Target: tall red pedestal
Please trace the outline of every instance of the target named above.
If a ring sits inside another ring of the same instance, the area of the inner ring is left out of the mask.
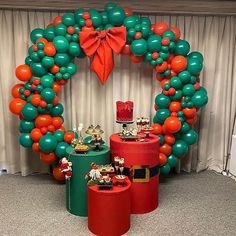
[[[127,185],[122,187],[113,186],[113,190],[98,190],[97,185],[88,187],[88,227],[91,232],[98,236],[118,236],[122,235],[128,231],[130,227],[130,217],[131,211],[130,194],[130,190],[131,184],[129,180],[126,181]]]
[[[159,156],[159,138],[154,135],[150,135],[147,142],[125,141],[121,140],[118,134],[114,134],[110,136],[110,147],[112,162],[115,156],[123,157],[125,160],[124,166],[128,168],[132,168],[136,166],[149,166],[149,168],[158,166]],[[131,214],[141,214],[145,213],[150,212],[157,208],[158,204],[159,175],[158,169],[157,173],[146,182],[135,182],[131,180]]]

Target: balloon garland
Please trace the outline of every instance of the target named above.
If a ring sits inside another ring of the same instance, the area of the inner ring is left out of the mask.
[[[61,89],[77,71],[76,65],[72,62],[75,57],[83,58],[87,55],[95,58],[95,54],[89,54],[85,52],[86,46],[80,44],[86,44],[86,40],[82,40],[82,34],[88,37],[95,33],[100,40],[105,37],[113,51],[130,56],[131,62],[138,63],[142,61],[148,62],[156,73],[156,78],[160,83],[163,90],[155,99],[155,107],[156,113],[153,119],[154,133],[160,137],[160,153],[159,157],[161,169],[161,173],[169,173],[171,167],[175,166],[178,158],[181,158],[188,153],[189,146],[197,141],[198,134],[190,127],[197,121],[197,110],[207,104],[208,99],[206,90],[200,86],[199,74],[203,67],[203,56],[198,52],[190,52],[190,46],[188,42],[180,38],[180,30],[175,27],[170,27],[164,22],[151,24],[149,17],[140,17],[133,14],[131,9],[121,7],[113,3],[107,3],[104,10],[100,13],[94,9],[89,10],[79,9],[73,14],[67,13],[54,19],[45,29],[37,28],[31,32],[30,37],[33,45],[29,47],[27,56],[24,64],[17,67],[15,73],[17,78],[22,82],[15,85],[12,89],[13,98],[10,102],[9,107],[12,113],[19,116],[20,120],[19,130],[20,134],[19,142],[23,147],[30,148],[40,153],[40,157],[43,162],[54,165],[54,177],[58,180],[64,179],[58,167],[59,160],[65,156],[65,151],[74,137],[74,133],[64,129],[62,113],[64,109],[59,100],[58,94]],[[120,39],[124,41],[119,50],[112,47],[107,35],[117,30],[121,32],[125,28],[125,37]],[[96,71],[101,81],[105,82],[111,70],[106,65],[110,62],[106,62],[103,76]],[[96,49],[92,52],[97,54],[100,49]],[[104,50],[108,50],[107,45]]]

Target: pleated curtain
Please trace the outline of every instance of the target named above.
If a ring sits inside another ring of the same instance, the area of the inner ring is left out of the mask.
[[[152,22],[166,21],[169,25],[180,27],[182,38],[187,40],[191,46],[191,51],[201,51],[205,59],[203,72],[200,77],[201,83],[208,90],[209,101],[206,107],[199,112],[199,120],[195,127],[199,134],[199,142],[190,148],[189,155],[181,161],[181,169],[188,171],[200,171],[207,168],[221,171],[224,167],[227,155],[231,132],[233,128],[233,121],[236,104],[236,82],[235,74],[236,70],[235,55],[235,32],[236,18],[232,16],[168,16],[148,15]],[[161,90],[159,83],[155,78],[155,74],[146,63],[133,64],[128,57],[115,55],[115,67],[106,84],[102,86],[94,73],[89,68],[91,62],[88,58],[75,60],[79,70],[62,90],[60,96],[64,108],[65,128],[70,129],[82,122],[86,128],[90,124],[100,124],[105,131],[104,138],[109,145],[109,135],[120,130],[120,125],[115,123],[116,101],[134,100],[135,108],[134,115],[153,117],[155,113],[154,106],[155,97]],[[0,10],[0,117],[0,169],[7,169],[8,173],[21,172],[23,176],[33,172],[42,172],[47,171],[48,167],[40,162],[39,155],[21,147],[18,142],[19,134],[18,128],[19,120],[8,111],[8,104],[11,98],[11,87],[18,82],[14,74],[16,66],[24,63],[28,48],[31,44],[29,37],[30,32],[37,27],[46,27],[58,13],[30,11]]]

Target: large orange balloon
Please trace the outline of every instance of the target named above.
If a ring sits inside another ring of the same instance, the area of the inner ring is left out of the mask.
[[[61,117],[53,117],[52,120],[52,125],[57,128],[58,128],[59,126],[60,128],[63,123],[63,119],[62,121]]]
[[[169,28],[169,26],[164,22],[160,22],[154,25],[154,33],[159,35],[162,36],[164,32],[168,30]]]
[[[44,47],[44,51],[45,55],[50,56],[54,56],[56,53],[56,48],[55,48],[53,43],[51,42],[47,43],[46,44]]]
[[[35,126],[38,128],[46,127],[50,125],[51,123],[52,125],[52,117],[49,115],[43,115],[45,114],[37,116],[37,118],[35,120]]]
[[[162,166],[166,164],[167,162],[167,158],[165,154],[163,153],[159,153],[159,166]]]
[[[171,146],[166,143],[164,143],[160,148],[160,153],[164,153],[167,157],[168,156],[171,154],[172,150]]]
[[[32,76],[32,72],[30,66],[29,66],[25,64],[21,65],[20,65],[16,68],[15,73],[16,77],[20,80],[25,82],[30,80]]]
[[[36,128],[32,129],[32,130],[30,134],[31,139],[35,142],[38,142],[41,138],[43,136],[39,128]]]
[[[177,112],[181,110],[181,103],[180,102],[172,101],[169,106],[169,110],[172,112]]]
[[[34,94],[31,98],[31,102],[34,106],[38,106],[40,104],[41,100],[41,95],[38,94]]]
[[[188,118],[193,118],[196,114],[197,111],[196,108],[184,108],[183,111],[184,115]]]
[[[66,132],[64,135],[64,141],[68,143],[72,143],[71,142],[75,137],[74,133],[72,132]]]
[[[9,104],[9,108],[11,112],[17,115],[20,115],[21,113],[21,111],[23,107],[26,103],[27,102],[19,98],[15,98],[11,100]]]
[[[180,120],[176,117],[169,117],[165,120],[164,124],[166,131],[170,133],[174,133],[178,132],[181,128],[181,124]]]
[[[55,153],[53,152],[49,153],[40,153],[40,158],[44,163],[49,164],[53,164],[57,158],[56,157]]]
[[[175,139],[174,135],[170,134],[166,134],[164,137],[165,144],[166,143],[170,145],[173,145],[175,143]]]
[[[11,90],[11,93],[14,98],[20,98],[21,94],[20,95],[19,89],[24,87],[24,84],[17,84],[13,86]]]
[[[57,181],[61,182],[65,180],[65,176],[64,175],[61,171],[60,167],[59,166],[55,166],[57,167],[54,167],[53,172],[53,176]]]
[[[152,126],[153,130],[153,134],[159,135],[157,134],[162,134],[162,126],[159,124],[153,124]]]
[[[172,59],[171,64],[171,69],[178,73],[186,69],[187,65],[187,59],[183,56],[180,55],[176,56]]]

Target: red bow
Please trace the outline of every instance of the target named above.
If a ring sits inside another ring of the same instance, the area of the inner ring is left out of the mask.
[[[113,27],[107,30],[97,31],[81,31],[79,34],[80,41],[80,45],[84,51],[86,55],[90,57],[93,56],[91,64],[91,69],[96,73],[100,80],[104,84],[108,77],[114,66],[113,51],[114,51],[118,54],[120,53],[126,41],[126,27]]]

